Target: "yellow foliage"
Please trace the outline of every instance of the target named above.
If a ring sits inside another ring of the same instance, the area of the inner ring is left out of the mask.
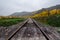
[[[48,12],[46,11],[44,11],[40,14],[43,16],[48,16]]]
[[[57,10],[55,9],[50,11],[50,15],[52,15],[57,14]]]
[[[60,14],[60,9],[58,9],[57,12],[57,14]]]
[[[52,10],[48,11],[50,10],[46,10],[40,13],[38,13],[31,17],[35,18],[42,17],[47,17],[51,15],[60,14],[60,9],[54,9]]]

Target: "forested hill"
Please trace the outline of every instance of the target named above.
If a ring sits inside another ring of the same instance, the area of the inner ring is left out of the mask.
[[[56,9],[60,9],[60,5],[55,5],[57,6],[48,7],[50,8],[43,8],[35,12],[35,13],[39,13],[46,10],[51,10]]]
[[[32,12],[16,12],[10,15],[11,16],[27,16],[32,15]]]

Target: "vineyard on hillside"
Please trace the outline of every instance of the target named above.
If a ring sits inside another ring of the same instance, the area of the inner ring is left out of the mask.
[[[47,10],[43,11],[40,13],[38,13],[31,17],[43,23],[56,27],[60,27],[60,9],[54,9],[52,10]]]

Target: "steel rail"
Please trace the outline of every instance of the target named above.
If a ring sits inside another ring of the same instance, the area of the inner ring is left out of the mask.
[[[44,36],[47,40],[53,40],[41,29],[37,22],[33,19],[34,24],[38,27]]]
[[[28,18],[21,26],[10,35],[6,40],[11,40],[12,37],[24,26],[28,21]]]
[[[51,39],[40,27],[37,22],[33,19],[32,18],[33,23],[37,26],[35,27],[38,27],[43,35],[46,39],[47,40],[51,40]],[[27,24],[26,23],[30,20],[26,20],[20,27],[9,36],[6,40],[11,40],[12,37],[23,27],[25,27],[23,26]]]

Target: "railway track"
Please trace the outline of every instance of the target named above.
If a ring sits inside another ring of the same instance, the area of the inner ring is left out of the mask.
[[[45,30],[42,30],[35,20],[33,20],[29,18],[29,19],[24,22],[24,24],[23,24],[16,30],[8,37],[7,36],[6,40],[52,40],[52,39],[49,35],[48,36],[46,32],[43,31]],[[55,40],[54,38],[53,40]],[[55,38],[56,38],[56,37],[55,36]]]

